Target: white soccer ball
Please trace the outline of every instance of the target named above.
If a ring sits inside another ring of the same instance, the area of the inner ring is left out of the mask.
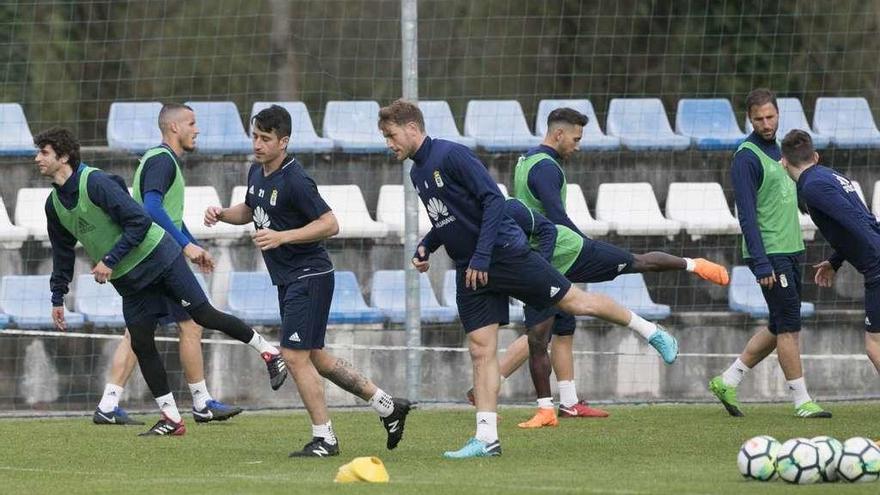
[[[776,474],[775,463],[777,453],[780,447],[780,443],[772,437],[768,436],[757,436],[747,440],[740,448],[737,458],[737,464],[740,472],[745,478],[763,481],[768,481],[774,478]]]
[[[841,456],[837,470],[840,478],[849,482],[868,482],[880,479],[880,449],[872,440],[862,437],[854,437],[844,441]]]
[[[820,470],[820,475],[824,481],[836,481],[838,478],[837,467],[839,463],[843,447],[840,441],[834,438],[827,436],[816,436],[810,440],[816,445],[819,450]]]
[[[776,462],[776,468],[780,478],[788,482],[798,484],[812,484],[821,480],[820,470],[819,449],[807,438],[793,438],[782,444],[778,452]]]

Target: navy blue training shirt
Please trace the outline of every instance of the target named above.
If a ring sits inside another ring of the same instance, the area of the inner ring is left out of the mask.
[[[481,271],[487,271],[494,256],[521,254],[530,250],[524,234],[509,217],[504,214],[504,198],[495,182],[473,152],[465,146],[445,140],[427,137],[413,157],[414,164],[410,172],[410,177],[430,217],[432,229],[421,243],[431,253],[442,244],[458,268],[471,268]]]
[[[759,278],[770,276],[773,270],[765,251],[757,221],[757,192],[763,181],[763,167],[758,157],[750,150],[744,149],[734,154],[731,175],[740,226],[749,252],[753,257],[754,262],[753,267],[754,274]],[[754,144],[772,159],[779,161],[782,157],[780,148],[775,140],[769,141],[765,140],[754,131],[745,140]]]
[[[88,198],[124,230],[120,239],[101,261],[111,269],[127,254],[143,241],[152,223],[143,208],[129,195],[126,185],[120,177],[98,170],[89,175],[87,185]],[[53,270],[50,280],[53,306],[61,306],[73,277],[75,256],[76,237],[61,224],[50,196],[45,205],[49,238],[52,246]],[[118,292],[123,295],[129,294],[145,287],[173,262],[180,253],[180,248],[167,234],[150,255],[124,275],[112,281]],[[62,186],[53,185],[63,206],[71,209],[79,200],[79,179],[85,164],[81,164]]]
[[[172,157],[165,153],[161,153],[150,158],[144,163],[141,173],[140,192],[144,202],[144,208],[155,223],[159,225],[175,239],[181,247],[185,247],[188,243],[198,244],[189,232],[184,223],[179,230],[162,206],[162,201],[165,195],[170,188],[175,178],[177,165]],[[172,148],[164,143],[160,145],[179,160]]]
[[[248,174],[248,187],[245,204],[253,210],[253,220],[255,228],[283,231],[301,228],[328,212],[330,208],[319,194],[315,183],[305,172],[300,164],[292,157],[288,157],[286,162],[277,170],[264,177],[262,165],[258,163],[252,164]],[[274,249],[261,252],[274,285],[284,285],[295,281],[304,274],[325,272],[334,269],[322,241],[294,244],[284,244]]]
[[[797,183],[798,198],[806,204],[811,217],[827,241],[836,251],[829,260],[836,271],[845,259],[865,276],[866,283],[880,279],[880,228],[876,219],[859,197],[850,180],[843,175],[827,167],[816,165],[803,171]]]
[[[545,211],[545,215],[552,223],[566,226],[581,235],[586,237],[577,227],[566,213],[565,206],[562,201],[560,192],[565,184],[565,178],[558,165],[551,160],[545,159],[534,165],[529,172],[527,184],[531,192],[542,204]],[[561,162],[561,157],[555,149],[549,146],[542,144],[527,151],[525,155],[527,157],[540,153],[545,153],[554,158],[557,162]]]
[[[511,198],[505,201],[505,209],[506,215],[512,219],[523,231],[527,238],[536,237],[538,243],[537,250],[543,258],[550,262],[555,249],[558,232],[556,225],[547,218],[538,212],[531,210],[521,201],[515,198]]]

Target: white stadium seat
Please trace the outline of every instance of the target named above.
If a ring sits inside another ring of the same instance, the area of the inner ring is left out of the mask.
[[[211,227],[204,226],[204,212],[208,206],[223,206],[216,190],[211,186],[185,186],[183,220],[188,230],[196,239],[221,241],[238,239],[244,235],[245,231],[244,226],[226,224],[221,222]]]
[[[384,223],[373,220],[369,213],[363,196],[359,187],[352,184],[350,185],[326,185],[318,186],[319,193],[333,211],[339,224],[339,232],[336,238],[378,238],[385,237],[388,232],[388,226]]]
[[[609,230],[609,225],[607,222],[596,220],[590,212],[584,195],[581,186],[577,184],[568,183],[567,185],[565,209],[568,216],[579,229],[585,234],[592,236],[603,236],[608,234]]]
[[[404,232],[404,186],[399,184],[384,184],[380,188],[377,205],[377,220],[387,225],[390,232],[397,235],[402,236]],[[430,230],[431,224],[426,209],[420,200],[417,200],[419,212],[419,235],[423,236]]]
[[[9,217],[2,197],[0,197],[0,244],[3,248],[10,249],[17,249],[21,247],[23,243],[28,237],[28,231],[26,228],[12,224]]]
[[[609,223],[610,228],[621,235],[653,235],[673,236],[681,230],[681,225],[678,221],[666,219],[661,212],[652,187],[650,183],[606,183],[599,186],[596,210],[598,219]]]
[[[20,188],[16,198],[16,206],[14,216],[14,223],[20,227],[24,227],[33,238],[39,241],[48,242],[47,221],[45,213],[45,204],[52,188]]]
[[[667,196],[665,210],[667,218],[679,221],[688,234],[697,240],[701,235],[735,234],[740,231],[739,224],[736,218],[732,215],[720,184],[716,183],[683,183],[679,182],[670,184]]]

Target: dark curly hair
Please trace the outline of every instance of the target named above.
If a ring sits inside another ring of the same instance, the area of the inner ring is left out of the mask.
[[[34,137],[34,144],[40,149],[49,144],[59,158],[65,155],[68,156],[68,163],[75,171],[80,163],[80,145],[78,141],[71,131],[66,128],[54,127],[41,132]]]

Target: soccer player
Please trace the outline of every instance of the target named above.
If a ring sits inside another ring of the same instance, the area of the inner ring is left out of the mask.
[[[582,244],[583,251],[571,251],[563,266],[555,266],[562,274],[567,274],[568,263],[574,263],[576,256],[583,264],[576,279],[567,277],[574,282],[595,282],[614,279],[618,274],[660,271],[683,270],[694,272],[702,278],[725,286],[730,279],[725,268],[701,258],[693,259],[676,257],[662,252],[652,252],[634,255],[609,244],[594,241],[579,231],[564,209],[567,192],[566,176],[560,163],[578,151],[589,118],[572,108],[563,107],[553,110],[547,117],[547,131],[541,144],[527,152],[517,163],[514,175],[514,195],[529,208],[541,214],[555,224],[565,227],[567,236],[576,244]],[[572,316],[552,311],[538,312],[527,306],[525,310],[525,325],[539,334],[549,336],[548,330],[552,325],[551,357],[560,392],[559,416],[564,418],[577,417],[606,417],[608,413],[600,409],[593,408],[578,399],[574,377],[573,338],[576,322]],[[546,359],[546,343],[540,343],[534,348],[529,345],[527,336],[523,335],[510,345],[500,362],[502,377],[506,378],[522,365],[532,349],[542,355],[539,360]],[[553,411],[552,398],[548,395],[539,395],[539,410],[534,419],[519,426],[531,428],[556,424],[556,415]],[[542,324],[547,325],[547,330],[537,328]]]
[[[781,165],[781,152],[777,143],[778,109],[775,96],[769,89],[759,88],[750,92],[746,99],[747,113],[754,130],[735,152],[731,172],[739,221],[743,235],[742,254],[760,286],[769,310],[768,327],[760,330],[750,339],[740,356],[722,374],[711,379],[709,389],[719,400],[731,416],[744,416],[737,398],[737,387],[746,374],[775,349],[795,407],[796,416],[804,418],[826,418],[832,416],[810,398],[803,375],[799,346],[801,291],[801,266],[804,248],[798,213],[796,188]]]
[[[522,200],[511,198],[505,202],[506,213],[524,232],[531,246],[535,249],[570,281],[577,283],[590,283],[612,280],[622,273],[641,273],[649,271],[685,270],[685,260],[662,252],[643,254],[633,254],[611,244],[593,240],[562,225],[555,225],[541,214],[527,207]],[[525,310],[527,331],[529,367],[538,399],[538,409],[534,417],[518,426],[527,429],[556,426],[558,422],[550,394],[550,357],[546,351],[552,328],[556,332],[562,321],[564,330],[573,332],[575,325],[574,317],[551,308],[541,311],[526,305]],[[729,281],[727,270],[719,265],[701,258],[700,263],[706,279],[725,286]]]
[[[829,259],[816,264],[815,283],[821,287],[831,287],[837,270],[847,260],[865,277],[865,340],[866,354],[880,373],[880,226],[874,216],[859,197],[852,183],[848,178],[834,170],[818,164],[820,156],[815,152],[810,134],[800,130],[792,130],[786,135],[781,144],[782,162],[791,179],[796,182],[798,197],[806,206],[811,217],[824,237],[834,250]]]
[[[293,156],[288,156],[287,149],[291,133],[291,117],[283,107],[273,105],[252,117],[253,146],[256,162],[249,168],[246,201],[228,208],[210,207],[205,212],[205,224],[211,226],[219,221],[239,225],[253,221],[256,228],[252,240],[261,251],[273,283],[277,286],[282,320],[281,349],[312,423],[312,439],[299,451],[291,452],[290,457],[323,457],[339,455],[339,445],[328,414],[321,376],[368,402],[376,410],[387,433],[386,447],[393,450],[402,439],[407,416],[413,404],[406,399],[394,398],[378,387],[344,359],[334,357],[324,349],[326,329],[334,288],[334,268],[322,241],[338,233],[338,224],[334,214],[318,192],[316,185]]]
[[[41,174],[52,181],[53,189],[45,205],[48,232],[53,251],[53,270],[50,282],[53,322],[60,331],[65,329],[63,300],[73,275],[76,242],[80,242],[95,265],[91,272],[98,283],[111,282],[122,297],[124,318],[141,371],[161,411],[161,419],[143,435],[184,435],[186,428],[169,387],[164,366],[155,345],[154,334],[158,319],[167,313],[169,297],[179,302],[196,323],[205,327],[217,329],[250,346],[260,353],[267,364],[271,385],[275,390],[282,385],[287,373],[279,352],[239,319],[218,311],[212,306],[189,268],[178,244],[160,227],[151,221],[141,206],[130,197],[124,181],[80,162],[79,144],[70,131],[54,127],[33,138],[38,149],[35,160]]]
[[[181,247],[185,256],[208,273],[213,267],[212,256],[195,241],[183,222],[184,191],[185,183],[178,160],[182,153],[194,150],[198,131],[194,112],[190,107],[178,104],[165,104],[159,113],[158,125],[162,134],[162,144],[147,151],[143,156],[135,173],[132,194],[137,202],[142,204],[152,220],[170,234]],[[177,301],[169,299],[169,317],[161,319],[160,323],[176,321],[180,329],[180,359],[193,402],[192,413],[196,422],[224,421],[242,412],[242,408],[230,406],[213,399],[206,386],[201,341],[202,329]],[[130,418],[124,410],[117,405],[137,361],[131,349],[130,338],[127,331],[114,355],[102,398],[93,416],[93,423],[101,425],[144,424]]]
[[[442,245],[456,264],[457,307],[467,338],[473,368],[477,431],[464,447],[444,454],[448,459],[501,455],[501,447],[497,431],[497,397],[499,385],[499,373],[497,357],[497,337],[499,325],[508,323],[508,296],[515,297],[541,310],[554,305],[574,315],[590,315],[633,329],[651,343],[668,364],[677,357],[678,343],[671,335],[604,296],[586,293],[574,286],[528,245],[522,230],[504,213],[504,199],[495,182],[471,150],[456,143],[428,137],[425,132],[423,115],[415,104],[400,99],[379,111],[378,125],[386,140],[386,144],[400,161],[411,157],[414,162],[410,177],[432,221],[432,228],[420,243],[412,261],[418,271],[425,272],[429,267],[429,255]]]

